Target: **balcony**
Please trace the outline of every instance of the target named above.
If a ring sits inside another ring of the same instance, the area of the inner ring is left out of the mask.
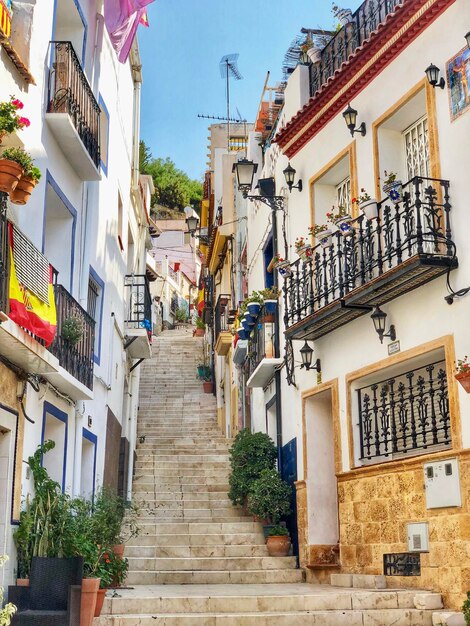
[[[93,397],[93,364],[94,322],[63,286],[54,283],[54,294],[57,317],[57,324],[55,337],[51,345],[46,348],[45,341],[30,330],[19,325],[8,317],[10,307],[8,287],[9,283],[10,265],[8,233],[8,223],[4,209],[6,205],[4,194],[0,194],[0,320],[0,354],[28,373],[41,375],[55,385],[59,390],[75,399],[89,399]],[[15,228],[14,233],[14,240],[20,251],[16,261],[17,277],[27,276],[28,288],[33,294],[48,288],[49,264],[47,260],[21,232]],[[75,345],[68,344],[62,336],[62,322],[72,316],[80,322],[83,332],[81,340]],[[43,268],[47,268],[46,279],[44,275]]]
[[[347,309],[348,305],[380,305],[400,296],[444,274],[458,265],[451,233],[449,181],[416,177],[404,185],[402,201],[396,204],[386,200],[379,203],[379,214],[376,220],[368,221],[362,216],[353,221],[354,233],[346,238],[338,231],[333,236],[333,245],[327,249],[317,245],[307,262],[296,261],[291,265],[292,275],[284,283],[286,337],[290,339],[318,339],[367,312],[363,310]]]
[[[226,356],[231,348],[233,337],[228,326],[228,313],[232,296],[224,294],[225,295],[219,295],[215,309],[214,314],[215,346],[215,352],[220,356]]]
[[[138,359],[143,359],[150,358],[151,354],[152,332],[152,311],[150,290],[148,280],[145,275],[126,275],[125,282],[127,309],[125,323],[125,329],[126,341],[124,347],[131,358]]]
[[[275,358],[274,353],[274,342],[275,322],[267,321],[266,315],[261,315],[258,319],[250,335],[248,351],[248,359],[245,365],[248,377],[247,386],[251,388],[263,388],[267,386],[272,379],[277,368],[281,366],[283,362],[283,358]]]
[[[322,50],[320,62],[310,65],[310,97],[314,95],[342,65],[356,49],[361,46],[386,18],[389,14],[393,13],[398,5],[402,4],[404,0],[366,0],[361,5],[352,15],[351,21],[339,30]]]
[[[100,180],[100,108],[96,100],[71,43],[66,41],[51,42],[52,54],[52,66],[49,76],[48,99],[45,118],[57,142],[78,175],[84,181],[93,181]]]

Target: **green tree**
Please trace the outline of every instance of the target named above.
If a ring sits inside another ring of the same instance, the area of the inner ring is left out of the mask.
[[[201,182],[190,178],[186,173],[176,167],[175,163],[169,158],[153,158],[149,147],[141,140],[139,153],[140,161],[140,170],[141,172],[152,176],[155,188],[155,194],[152,200],[153,205],[157,203],[168,208],[182,210],[185,206],[192,205],[198,213],[203,194],[203,186]]]

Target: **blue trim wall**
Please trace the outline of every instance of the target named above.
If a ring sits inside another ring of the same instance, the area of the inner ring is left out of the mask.
[[[65,423],[64,450],[63,461],[62,484],[62,491],[65,492],[66,469],[67,465],[68,431],[68,414],[49,402],[45,401],[43,407],[43,420],[41,436],[41,446],[44,442],[46,423],[46,414],[52,415],[54,417]],[[42,458],[41,463],[42,465]]]
[[[100,162],[101,168],[106,176],[108,175],[109,151],[109,136],[110,134],[109,129],[109,125],[110,119],[109,112],[103,99],[101,93],[99,93],[98,103],[102,108],[106,116],[108,124],[108,130],[106,140],[106,149],[107,163],[105,164],[100,157]],[[101,119],[100,122],[100,129],[101,127]]]
[[[19,519],[15,519],[13,515],[14,507],[14,499],[16,480],[16,465],[17,455],[18,433],[19,420],[18,417],[19,416],[18,412],[7,406],[1,403],[0,404],[0,409],[15,416],[16,422],[14,440],[13,468],[13,478],[11,488],[12,489],[11,502],[10,521],[12,525],[19,525]]]
[[[101,300],[99,318],[99,340],[97,350],[94,350],[94,362],[98,365],[100,365],[102,336],[102,332],[103,310],[104,300],[105,284],[104,282],[90,264],[89,271],[91,276],[101,288]],[[94,321],[97,322],[97,320]]]
[[[97,436],[90,431],[83,427],[82,432],[82,437],[86,439],[91,442],[94,446],[94,450],[93,473],[93,481],[92,500],[94,503],[95,489],[96,473],[97,451],[97,443],[98,439]]]
[[[82,22],[84,29],[83,41],[82,50],[82,56],[81,61],[83,67],[85,63],[86,48],[88,29],[88,25],[78,0],[73,0],[80,18]],[[50,41],[54,41],[54,36],[56,24],[57,12],[57,4],[59,0],[54,0],[53,10],[52,29],[51,34]],[[49,69],[52,65],[52,46],[50,52],[49,65]]]
[[[54,192],[57,194],[61,201],[70,213],[72,217],[72,240],[70,276],[69,290],[71,294],[73,289],[74,269],[75,245],[75,241],[77,217],[77,211],[70,202],[52,176],[49,170],[46,171],[46,180],[44,202],[43,222],[42,245],[42,252],[44,255],[45,245],[47,211],[47,199],[48,185],[50,185]],[[59,283],[60,281],[60,274],[59,276]]]

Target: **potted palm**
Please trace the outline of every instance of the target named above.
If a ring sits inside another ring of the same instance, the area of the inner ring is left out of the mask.
[[[465,389],[466,393],[470,393],[470,365],[468,362],[468,356],[464,356],[464,358],[457,361],[457,365],[455,377],[462,386]]]
[[[376,199],[371,197],[365,189],[361,187],[361,193],[357,198],[353,198],[351,203],[358,205],[359,209],[362,211],[366,218],[366,219],[370,221],[378,217],[378,204]]]
[[[385,177],[382,189],[387,195],[391,201],[395,204],[399,203],[402,199],[403,195],[403,188],[402,181],[397,178],[397,173],[393,172],[387,172],[385,169],[384,173]]]
[[[317,224],[309,227],[309,234],[317,239],[323,248],[327,248],[331,247],[332,243],[332,232],[327,225],[323,224]]]
[[[292,494],[292,489],[280,476],[277,470],[273,468],[263,470],[260,474],[258,479],[252,483],[248,496],[248,508],[251,513],[261,518],[270,520],[271,527],[267,541],[267,546],[270,556],[286,556],[290,548],[290,540],[287,533],[281,531],[280,520],[291,512],[290,502]]]

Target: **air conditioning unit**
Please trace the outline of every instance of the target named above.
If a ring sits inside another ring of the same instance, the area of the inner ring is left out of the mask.
[[[248,351],[248,340],[238,340],[237,344],[233,352],[233,362],[237,365],[242,365],[247,357]]]
[[[429,552],[429,531],[427,522],[422,523],[411,523],[407,524],[408,550],[410,552]]]

